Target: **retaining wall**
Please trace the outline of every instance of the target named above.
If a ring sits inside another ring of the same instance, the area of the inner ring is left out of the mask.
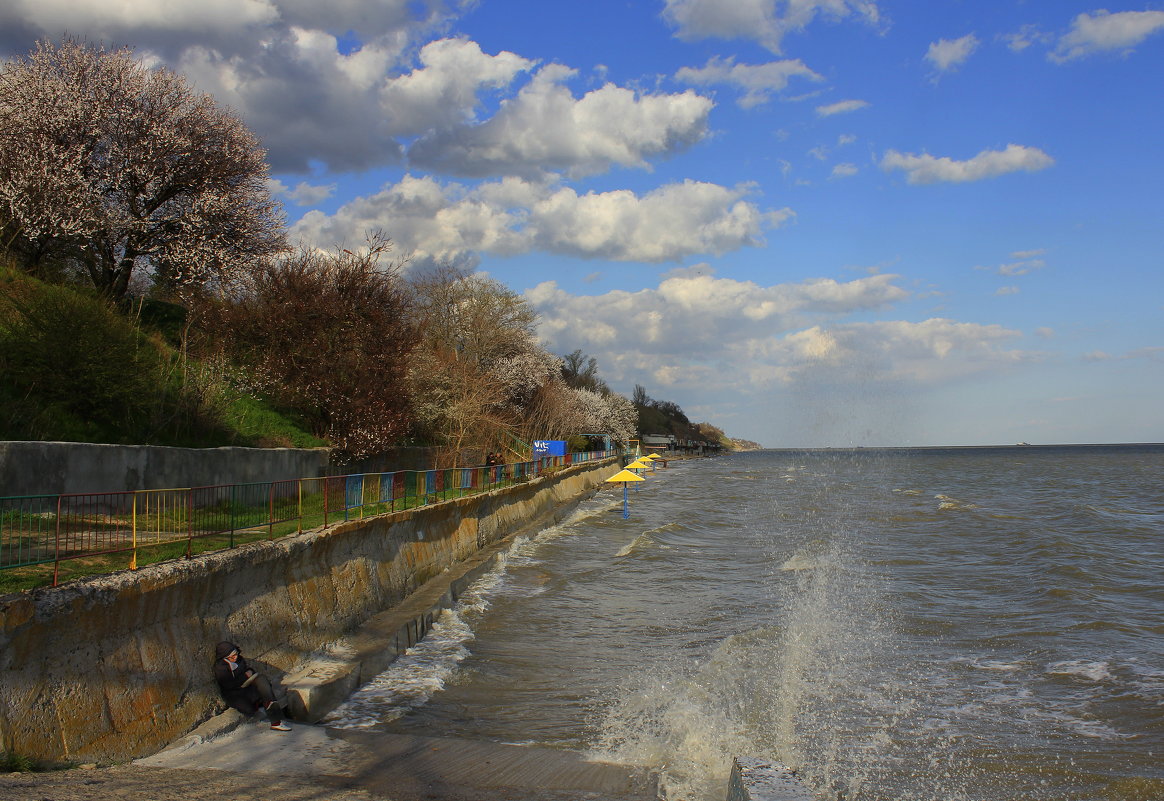
[[[339,524],[329,528],[89,580],[0,598],[0,749],[46,760],[117,761],[152,753],[194,728],[223,707],[211,674],[214,644],[226,638],[241,645],[251,662],[257,657],[277,674],[293,672],[322,649],[379,612],[397,605],[427,580],[513,532],[548,522],[562,505],[586,494],[619,469],[615,460],[573,466],[513,487],[398,513]]]
[[[253,448],[229,447],[204,449],[60,442],[0,441],[0,497],[84,493],[106,493],[138,490],[209,486],[316,477],[325,474],[329,456],[329,449]]]

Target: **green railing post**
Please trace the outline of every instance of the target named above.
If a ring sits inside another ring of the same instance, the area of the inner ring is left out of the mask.
[[[230,529],[228,543],[228,547],[233,548],[235,544],[236,518],[236,512],[238,507],[237,494],[238,485],[232,484],[230,496]]]
[[[193,489],[187,489],[187,521],[188,537],[186,559],[192,558],[193,522]]]

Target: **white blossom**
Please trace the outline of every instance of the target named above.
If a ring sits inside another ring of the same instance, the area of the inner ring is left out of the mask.
[[[27,58],[0,65],[0,226],[15,255],[30,268],[55,261],[85,269],[97,287],[116,298],[124,294],[135,269],[147,267],[176,288],[231,278],[256,260],[284,247],[283,220],[267,189],[266,157],[255,136],[233,114],[217,106],[209,95],[196,93],[181,76],[164,69],[147,69],[127,50],[105,51],[69,39],[58,46],[42,41]]]

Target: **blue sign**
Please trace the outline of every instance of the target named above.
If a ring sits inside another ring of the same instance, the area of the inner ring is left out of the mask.
[[[535,440],[533,443],[533,453],[535,457],[550,456],[562,456],[566,455],[566,441],[558,440]]]

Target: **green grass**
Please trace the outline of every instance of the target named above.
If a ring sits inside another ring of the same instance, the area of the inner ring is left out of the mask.
[[[180,306],[153,300],[111,305],[86,286],[46,283],[7,264],[0,257],[0,439],[142,444],[187,447],[247,446],[266,447],[322,447],[330,443],[312,434],[295,417],[241,391],[237,385],[246,383],[238,367],[222,361],[189,359],[179,343],[185,312]]]
[[[0,772],[32,772],[37,770],[37,763],[33,760],[25,756],[9,752],[0,752]]]
[[[32,758],[12,752],[6,752],[0,751],[0,773],[16,773],[45,772],[69,769],[77,765],[73,762],[50,762]],[[36,796],[28,795],[29,801]]]
[[[304,448],[327,447],[330,443],[305,431],[290,417],[274,409],[257,399],[249,396],[243,396],[234,400],[225,410],[223,424],[233,431],[239,442],[262,447],[285,447]]]

